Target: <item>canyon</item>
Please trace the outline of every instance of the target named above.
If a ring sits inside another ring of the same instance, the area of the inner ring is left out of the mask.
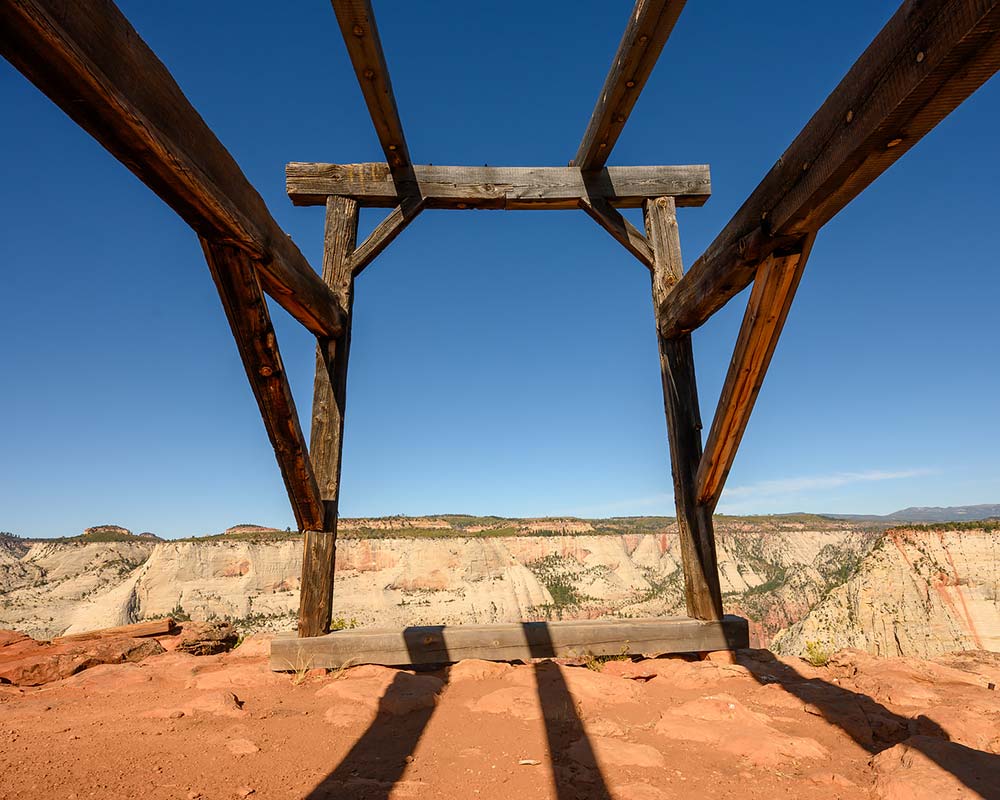
[[[752,646],[819,658],[847,646],[882,655],[926,657],[966,649],[1000,650],[1000,535],[991,524],[887,529],[871,523],[803,515],[716,518],[718,558],[726,611],[750,619]],[[517,520],[447,515],[437,517],[342,520],[335,580],[334,627],[505,622],[536,619],[661,616],[683,613],[683,585],[677,532],[672,518]],[[302,541],[295,533],[243,525],[219,535],[168,541],[106,525],[67,539],[41,541],[0,535],[0,626],[44,638],[171,615],[179,619],[232,621],[244,632],[292,630],[297,610]]]

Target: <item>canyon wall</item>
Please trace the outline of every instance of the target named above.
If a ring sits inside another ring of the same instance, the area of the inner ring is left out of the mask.
[[[1000,649],[1000,549],[997,532],[925,530],[870,531],[854,525],[787,521],[765,523],[717,520],[717,544],[725,609],[750,619],[752,643],[789,653],[828,652],[849,646],[884,655],[928,656],[960,649]],[[685,613],[678,537],[671,527],[648,533],[571,532],[548,521],[533,534],[492,535],[489,526],[437,535],[448,528],[423,519],[415,527],[431,535],[401,536],[398,522],[380,529],[368,524],[339,541],[333,616],[337,625],[389,627],[569,618],[665,616]],[[44,542],[0,548],[0,625],[44,637],[166,616],[234,620],[243,630],[293,630],[298,605],[301,539],[275,531],[268,537],[224,536],[182,541]]]

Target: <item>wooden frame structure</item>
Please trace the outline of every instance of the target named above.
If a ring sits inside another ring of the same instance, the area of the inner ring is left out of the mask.
[[[684,6],[684,0],[637,0],[575,158],[568,167],[438,167],[413,164],[400,120],[370,0],[331,0],[338,22],[386,160],[375,164],[288,164],[287,193],[296,205],[326,205],[326,224],[321,278],[276,223],[233,159],[111,0],[0,0],[0,53],[170,205],[198,234],[280,467],[304,545],[299,640],[279,640],[275,646],[290,663],[309,653],[336,661],[336,648],[372,646],[372,631],[329,642],[333,578],[354,280],[424,208],[477,209],[582,209],[650,270],[684,576],[688,618],[638,623],[648,646],[687,651],[746,646],[746,621],[723,617],[712,518],[814,241],[821,227],[1000,68],[1000,0],[906,0],[703,255],[683,273],[675,208],[702,205],[711,193],[708,166],[606,167],[610,153]],[[751,282],[753,287],[704,451],[690,333]],[[318,338],[310,449],[305,443],[264,299],[265,291]],[[524,625],[452,633],[420,628],[410,635],[389,632],[382,648],[395,659],[447,654],[446,640],[481,657],[537,652],[537,634]],[[626,631],[609,639],[608,626],[567,624],[545,635],[553,654],[620,645]],[[389,207],[389,215],[361,245],[356,242],[360,207]],[[618,209],[643,207],[645,232],[628,223]]]

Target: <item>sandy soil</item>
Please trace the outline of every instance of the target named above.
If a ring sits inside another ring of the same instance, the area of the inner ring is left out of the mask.
[[[1000,797],[1000,662],[988,654],[955,657],[948,664],[872,657],[852,652],[839,653],[826,668],[814,668],[798,660],[780,661],[766,651],[741,651],[736,664],[672,658],[582,666],[543,663],[517,666],[468,661],[440,670],[420,673],[369,666],[300,675],[270,673],[266,663],[267,641],[252,640],[228,655],[197,657],[171,651],[134,663],[99,666],[41,687],[0,686],[0,798],[7,800],[107,798],[274,798],[465,799],[469,798],[661,800],[667,798],[921,798]]]

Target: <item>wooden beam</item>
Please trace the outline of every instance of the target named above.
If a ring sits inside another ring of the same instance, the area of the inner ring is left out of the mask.
[[[336,669],[346,665],[373,664],[395,666],[448,663],[470,658],[503,661],[613,655],[629,654],[650,656],[668,653],[705,652],[749,647],[748,622],[740,617],[727,616],[717,622],[684,618],[579,620],[571,621],[510,623],[483,625],[421,626],[402,629],[359,629],[338,631],[321,637],[295,638],[280,635],[271,642],[270,667],[276,671],[298,671],[310,668]]]
[[[411,162],[389,75],[387,66],[370,0],[331,0],[353,66],[378,137],[389,165],[395,173],[408,166]]]
[[[413,186],[406,184],[405,191],[414,191],[429,208],[472,209],[576,209],[581,199],[603,198],[618,208],[640,207],[646,198],[673,195],[678,206],[702,206],[711,194],[710,171],[708,165],[624,167],[611,167],[584,174],[577,167],[484,167],[420,165],[412,167]],[[354,196],[362,207],[394,207],[400,204],[400,194],[387,163],[342,164],[294,163],[286,165],[286,187],[292,202],[298,206],[324,205],[328,195]]]
[[[801,239],[817,231],[1000,68],[1000,0],[906,0],[727,225],[665,301],[661,313],[662,332],[669,337],[695,328],[751,282],[758,266],[776,247],[783,246],[789,237]]]
[[[211,242],[202,237],[201,243],[269,437],[275,452],[299,530],[317,530],[323,527],[323,504],[313,471],[263,293],[254,263],[245,252],[234,247]]]
[[[404,195],[400,203],[371,233],[366,239],[350,256],[350,265],[351,273],[356,277],[399,235],[420,212],[425,205],[421,198]]]
[[[57,643],[115,638],[141,638],[173,634],[178,627],[172,618],[168,617],[128,625],[99,629],[53,638],[52,642]]]
[[[811,236],[804,247],[792,251],[772,253],[760,267],[747,306],[733,355],[697,474],[697,501],[714,512],[754,406],[805,266],[813,240]]]
[[[227,242],[247,252],[257,265],[263,287],[281,305],[315,334],[337,334],[343,318],[330,293],[288,236],[282,231],[236,163],[184,95],[167,70],[110,0],[20,0],[0,3],[0,52],[45,94],[153,190],[202,237]]]
[[[701,424],[691,338],[687,334],[671,339],[658,336],[663,391],[677,519],[685,583],[685,597],[689,616],[703,620],[722,619],[722,602],[711,511],[696,500],[696,474],[702,454]],[[676,284],[683,272],[675,205],[671,197],[663,197],[646,203],[644,212],[647,235],[654,252],[652,283],[654,312]]]
[[[637,229],[603,198],[580,199],[579,205],[582,209],[645,266],[651,270],[653,266],[653,251],[646,237]]]
[[[572,164],[586,170],[598,169],[604,166],[684,7],[684,0],[637,0],[575,158]]]
[[[356,244],[359,210],[356,200],[343,197],[330,197],[327,203],[323,263],[323,279],[340,300],[347,313],[344,333],[338,339],[320,339],[317,346],[310,442],[310,454],[324,508],[323,530],[306,532],[304,536],[298,631],[300,636],[318,636],[329,632],[332,611],[337,530],[348,366],[353,308],[353,278],[350,267],[350,257]]]

